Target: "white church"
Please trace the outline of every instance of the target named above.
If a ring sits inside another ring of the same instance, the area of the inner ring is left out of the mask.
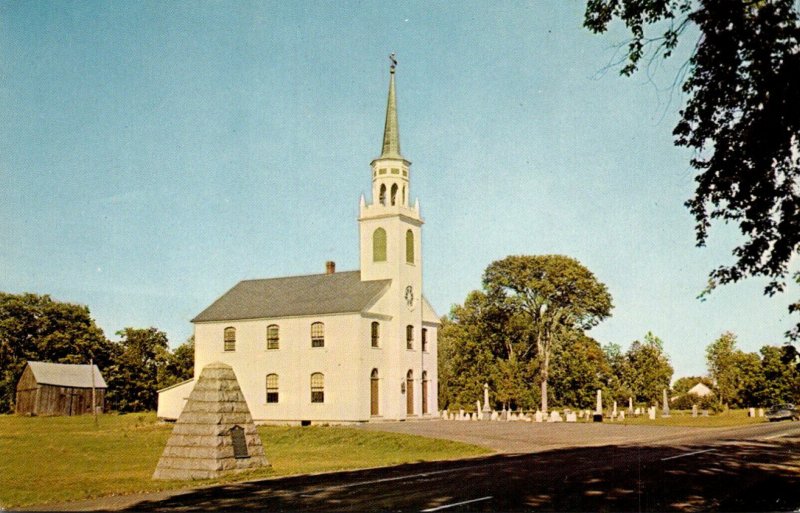
[[[202,368],[215,361],[232,365],[254,420],[258,423],[300,424],[343,423],[427,418],[437,413],[437,331],[440,325],[438,316],[422,294],[423,282],[421,240],[422,219],[418,202],[410,204],[411,163],[400,153],[395,87],[395,62],[391,65],[382,154],[371,162],[372,194],[368,202],[362,194],[358,221],[360,236],[360,270],[337,273],[334,262],[327,262],[324,274],[241,281],[194,318],[195,354],[194,379],[159,391],[158,417],[166,419],[177,419]]]

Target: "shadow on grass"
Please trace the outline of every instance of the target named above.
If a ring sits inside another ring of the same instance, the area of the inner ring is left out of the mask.
[[[345,510],[350,511],[418,511],[473,500],[456,508],[461,511],[553,510],[558,511],[758,511],[795,510],[800,505],[798,457],[800,453],[800,439],[783,438],[760,442],[722,441],[714,444],[667,446],[608,446],[558,450],[526,455],[498,455],[462,461],[418,463],[378,469],[254,481],[195,490],[165,500],[135,504],[130,511],[246,510],[293,511]]]

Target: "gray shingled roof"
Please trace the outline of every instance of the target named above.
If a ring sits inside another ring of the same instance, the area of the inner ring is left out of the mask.
[[[360,271],[350,271],[325,274],[241,281],[193,319],[192,322],[196,322],[286,317],[293,316],[359,312],[371,304],[390,284],[391,280],[361,281]]]
[[[80,388],[92,388],[92,374],[90,369],[90,365],[82,364],[64,364],[44,362],[30,361],[28,363],[38,384],[45,384],[65,387]],[[108,388],[97,366],[93,364],[94,380],[94,384],[95,388]]]

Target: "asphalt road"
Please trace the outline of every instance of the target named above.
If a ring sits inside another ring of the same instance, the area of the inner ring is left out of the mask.
[[[507,511],[532,510],[577,511],[760,511],[797,510],[800,505],[800,423],[783,422],[726,429],[681,429],[657,430],[645,427],[621,434],[618,426],[582,426],[597,435],[583,441],[586,447],[557,447],[560,439],[568,440],[583,432],[563,425],[507,427],[513,440],[525,427],[529,436],[551,438],[552,445],[527,454],[504,454],[468,460],[407,465],[397,467],[330,474],[265,480],[195,490],[168,497],[156,497],[130,504],[128,511],[258,510],[263,511]],[[454,428],[446,423],[420,423],[416,430],[457,429],[475,434],[495,428],[484,426]],[[387,430],[407,430],[412,422],[404,426],[383,426]],[[110,504],[98,504],[95,509],[110,509]]]

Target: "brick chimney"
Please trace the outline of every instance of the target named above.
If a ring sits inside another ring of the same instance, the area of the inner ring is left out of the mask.
[[[326,261],[326,274],[334,274],[335,272],[335,262],[333,261]]]

